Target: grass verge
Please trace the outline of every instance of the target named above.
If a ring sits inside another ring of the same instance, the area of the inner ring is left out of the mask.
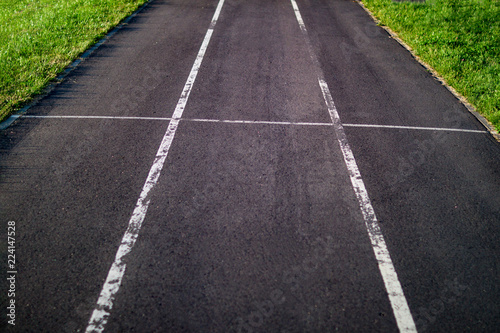
[[[397,33],[399,37],[413,49],[414,53],[438,72],[448,84],[465,97],[476,109],[480,113],[494,125],[500,133],[500,0],[428,0],[424,2],[396,2],[392,0],[362,0],[363,4],[379,19],[381,24],[387,26]]]
[[[113,27],[148,0],[1,0],[0,5],[0,121],[28,102],[36,95],[42,92],[49,82],[84,51],[101,38]]]

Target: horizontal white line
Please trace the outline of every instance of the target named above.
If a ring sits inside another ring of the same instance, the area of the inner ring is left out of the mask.
[[[420,130],[441,131],[469,132],[472,133],[488,133],[487,131],[475,130],[464,129],[452,128],[444,128],[426,127],[408,126],[386,125],[363,124],[343,124],[344,127],[354,127],[377,128],[400,129]]]
[[[332,123],[322,123],[300,122],[289,122],[267,121],[263,121],[241,120],[226,120],[204,119],[188,119],[184,118],[183,120],[187,121],[198,122],[203,122],[222,123],[245,124],[253,124],[276,125],[284,125],[307,126],[332,126]]]
[[[154,120],[169,121],[173,118],[155,117],[140,117],[118,116],[92,116],[88,115],[88,116],[65,115],[23,115],[19,117],[27,118],[31,118],[62,119],[106,119],[129,120]]]
[[[224,123],[243,124],[257,124],[280,125],[312,126],[332,126],[332,123],[324,123],[302,122],[288,122],[268,121],[246,120],[231,120],[209,119],[170,118],[156,117],[139,117],[117,116],[83,116],[61,115],[57,116],[45,115],[24,115],[21,117],[28,118],[58,119],[105,119],[128,120],[144,120],[167,121],[173,120],[196,122]]]
[[[58,116],[44,115],[24,115],[19,117],[30,118],[63,119],[105,119],[128,120],[143,120],[166,121],[175,120],[195,122],[225,123],[242,124],[274,125],[310,126],[333,126],[333,123],[298,122],[261,121],[253,120],[229,120],[207,119],[191,119],[185,118],[181,119],[158,117],[141,117],[119,116],[84,116],[62,115]],[[487,131],[451,128],[424,127],[412,126],[387,125],[365,124],[343,124],[344,127],[353,127],[376,128],[396,129],[419,130],[442,131],[464,132],[473,133],[488,133]]]

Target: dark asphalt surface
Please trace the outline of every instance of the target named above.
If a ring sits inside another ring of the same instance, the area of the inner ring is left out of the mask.
[[[105,332],[395,332],[398,328],[333,127],[312,125],[181,121],[134,248],[127,258],[127,268]],[[297,1],[372,202],[397,273],[419,332],[499,332],[500,144],[487,133],[360,127],[356,125],[387,125],[484,130],[480,123],[396,41],[374,23],[356,2],[335,0]],[[0,133],[0,169],[1,277],[7,275],[7,221],[16,222],[16,326],[7,325],[7,281],[2,277],[2,330],[9,332],[84,332],[169,121],[145,119],[87,119],[22,118]],[[276,122],[331,123],[316,73],[289,0],[226,0],[186,107],[184,119],[243,120]],[[213,15],[217,1],[155,0],[76,68],[53,92],[28,111],[28,115],[62,116],[171,117]]]

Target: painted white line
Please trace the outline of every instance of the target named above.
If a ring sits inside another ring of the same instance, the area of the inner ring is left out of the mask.
[[[199,122],[221,123],[236,124],[244,124],[267,125],[279,125],[302,126],[332,126],[332,123],[319,123],[297,122],[289,122],[267,121],[263,121],[241,120],[226,120],[204,119],[191,119],[187,118],[182,121]]]
[[[465,129],[451,128],[441,128],[427,127],[409,126],[387,125],[364,124],[343,124],[344,127],[354,127],[377,128],[398,129],[417,130],[440,131],[462,132],[473,133],[488,133],[488,131],[474,130]]]
[[[54,119],[108,119],[115,120],[113,119],[120,120],[148,120],[165,121],[169,121],[173,118],[153,117],[142,117],[120,116],[93,116],[89,115],[89,116],[65,115],[23,115],[22,118],[31,118]]]
[[[224,0],[220,0],[199,51],[183,90],[177,104],[167,130],[160,145],[153,164],[150,170],[129,222],[128,227],[123,237],[101,292],[98,300],[86,329],[86,333],[95,332],[102,332],[109,318],[115,296],[119,289],[125,272],[126,266],[125,260],[135,244],[140,230],[148,209],[150,201],[149,195],[152,189],[156,186],[178,126],[181,117],[187,102],[215,26],[222,8]]]
[[[25,115],[21,117],[28,118],[57,119],[100,119],[123,120],[144,120],[165,121],[176,120],[180,121],[197,122],[222,123],[237,124],[252,124],[275,125],[285,125],[308,126],[332,126],[332,123],[319,123],[297,122],[285,122],[271,121],[237,120],[204,119],[195,119],[174,117],[170,118],[156,117],[140,117],[118,116],[95,116],[57,115],[52,116],[50,115]]]
[[[338,142],[342,151],[345,163],[347,167],[353,188],[358,200],[364,218],[365,224],[379,268],[400,332],[417,332],[416,327],[396,272],[372,205],[353,154],[348,142],[345,132],[329,89],[309,38],[308,33],[295,0],[291,0],[292,5],[299,25],[307,44],[311,58],[317,70],[318,82],[323,94],[324,99],[334,126]]]
[[[18,117],[29,118],[56,119],[94,119],[139,120],[170,121],[173,119],[181,121],[196,122],[222,123],[237,124],[273,125],[307,126],[334,126],[333,123],[298,122],[263,121],[253,120],[230,120],[208,119],[171,118],[155,117],[143,117],[121,116],[87,116],[65,115],[13,115],[17,119]],[[341,124],[345,127],[379,128],[392,129],[422,130],[435,131],[447,131],[473,133],[489,133],[487,131],[452,128],[421,127],[415,126],[389,125],[364,124]]]

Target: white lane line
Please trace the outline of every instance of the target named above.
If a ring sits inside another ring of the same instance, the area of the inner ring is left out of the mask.
[[[235,124],[253,124],[276,125],[285,125],[308,126],[332,126],[332,123],[320,123],[298,122],[288,122],[268,121],[246,120],[231,120],[209,119],[202,119],[178,118],[174,117],[170,118],[156,117],[140,117],[118,116],[85,116],[67,115],[69,116],[61,115],[24,115],[23,118],[31,118],[54,119],[95,119],[138,120],[170,121],[172,120],[194,122],[224,123]]]
[[[309,38],[308,33],[295,0],[291,0],[292,5],[299,25],[307,44],[311,58],[317,70],[318,81],[323,94],[324,99],[334,126],[338,142],[342,151],[345,163],[347,167],[353,188],[355,192],[364,218],[365,224],[379,268],[400,332],[417,332],[416,327],[396,272],[372,205],[353,154],[348,142],[346,135],[331,94],[325,79],[318,60]]]
[[[165,121],[169,121],[173,118],[155,117],[143,117],[121,116],[94,116],[90,115],[86,116],[70,115],[23,115],[19,117],[26,118],[31,118],[54,119],[109,119],[114,120],[112,119],[121,120],[148,120]]]
[[[440,131],[464,132],[469,133],[489,133],[488,131],[474,130],[465,129],[451,128],[444,128],[426,127],[410,126],[388,125],[363,124],[343,124],[344,127],[353,127],[376,128],[399,129],[417,130]]]
[[[86,329],[86,333],[95,332],[102,332],[109,318],[115,296],[119,289],[126,269],[126,258],[134,246],[149,206],[150,200],[149,195],[151,191],[156,185],[177,129],[181,117],[184,110],[210,40],[212,34],[222,8],[224,0],[220,0],[199,51],[183,90],[177,104],[167,130],[160,145],[153,164],[141,192],[120,245],[101,292],[98,300]]]
[[[298,122],[288,122],[270,121],[236,120],[227,120],[205,119],[192,119],[186,118],[188,119],[183,119],[184,121],[197,122],[223,123],[234,124],[245,124],[268,125],[281,125],[302,126],[332,126],[332,123],[320,123]]]
[[[143,120],[166,121],[177,120],[181,121],[196,122],[222,123],[268,125],[280,125],[303,126],[335,126],[331,123],[301,122],[260,121],[256,120],[230,120],[208,119],[173,118],[153,117],[112,116],[87,116],[65,115],[14,115],[13,117],[52,119],[100,119],[133,120]],[[437,131],[447,131],[473,133],[489,133],[488,131],[453,128],[422,127],[416,126],[388,125],[366,124],[341,124],[345,127],[379,128],[394,129],[420,130]]]

